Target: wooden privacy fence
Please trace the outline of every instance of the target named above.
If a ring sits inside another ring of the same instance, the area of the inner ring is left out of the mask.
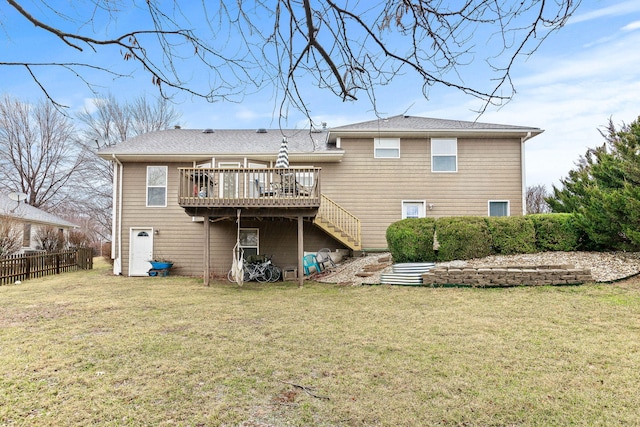
[[[11,284],[19,281],[72,271],[93,269],[93,252],[91,248],[77,248],[71,250],[54,253],[41,253],[25,255],[15,255],[3,258],[0,258],[0,285]]]

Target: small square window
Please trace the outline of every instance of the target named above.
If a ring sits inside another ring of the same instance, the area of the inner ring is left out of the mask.
[[[426,216],[425,211],[425,201],[402,201],[402,219],[409,218],[422,218]]]
[[[509,201],[489,201],[489,216],[509,216]]]
[[[374,138],[374,158],[400,158],[400,138]]]

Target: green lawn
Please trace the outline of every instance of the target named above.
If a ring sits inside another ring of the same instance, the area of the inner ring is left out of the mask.
[[[175,277],[143,278],[112,277],[103,264],[95,270],[27,281],[22,284],[0,287],[0,425],[37,426],[283,426],[465,426],[640,425],[640,278],[621,283],[562,287],[489,289],[374,286],[348,287],[308,282],[302,290],[294,283],[232,285],[224,282],[204,287],[201,280]]]

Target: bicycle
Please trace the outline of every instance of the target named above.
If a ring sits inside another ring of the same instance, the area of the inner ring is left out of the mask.
[[[246,259],[243,263],[243,281],[251,281],[255,280],[262,283],[269,282],[274,282],[280,279],[281,273],[280,268],[272,264],[270,257],[262,256],[250,261]],[[228,281],[235,282],[235,277],[232,269],[227,274]]]

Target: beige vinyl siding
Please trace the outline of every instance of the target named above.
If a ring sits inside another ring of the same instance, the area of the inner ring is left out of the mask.
[[[122,251],[123,274],[128,274],[130,227],[148,227],[159,230],[158,234],[154,236],[154,255],[172,259],[181,274],[202,274],[202,241],[203,223],[195,223],[177,203],[178,167],[188,167],[192,164],[170,164],[168,170],[167,207],[146,207],[146,166],[165,165],[161,163],[124,163],[123,178],[125,185],[123,194]]]
[[[340,144],[346,153],[341,163],[322,165],[322,192],[343,206],[361,219],[363,244],[364,249],[386,249],[385,231],[390,224],[402,218],[402,200],[424,200],[435,208],[426,212],[427,216],[450,216],[473,215],[487,216],[487,200],[510,200],[511,215],[519,215],[522,211],[522,205],[520,157],[521,143],[519,139],[504,140],[494,139],[458,139],[458,173],[431,173],[430,139],[401,139],[401,159],[373,159],[373,139],[343,139]]]
[[[341,163],[321,163],[321,189],[323,193],[361,219],[363,249],[383,249],[387,247],[385,233],[389,224],[402,219],[402,200],[423,200],[434,205],[433,210],[426,209],[426,216],[488,215],[488,200],[509,200],[511,215],[520,215],[522,211],[521,143],[519,139],[458,139],[458,173],[431,173],[430,139],[426,138],[400,139],[401,158],[374,158],[373,138],[343,138],[340,146],[346,151]],[[124,163],[124,176],[122,238],[122,260],[123,274],[128,274],[129,254],[129,233],[131,227],[147,227],[160,230],[154,237],[154,252],[174,260],[177,274],[201,276],[203,271],[204,223],[193,221],[177,203],[178,167],[190,167],[191,163],[150,163]],[[260,253],[272,255],[275,264],[284,267],[297,264],[297,221],[287,218],[257,221],[242,218],[241,227],[260,229]],[[211,237],[210,244],[212,276],[220,278],[225,276],[232,263],[232,249],[236,239],[235,217],[210,224]],[[146,207],[146,169],[148,165],[168,165],[167,207]],[[304,251],[314,252],[325,246],[333,250],[344,247],[306,220],[304,226]]]
[[[157,163],[124,163],[123,179],[126,184],[123,192],[122,255],[123,274],[128,275],[129,261],[130,227],[147,227],[160,230],[154,237],[154,254],[173,260],[176,274],[202,276],[204,268],[204,222],[194,222],[177,203],[178,167],[190,167],[191,164],[172,163],[168,165],[167,207],[146,207],[146,166],[151,165],[164,165]],[[260,253],[272,256],[275,264],[281,267],[297,264],[297,221],[285,218],[259,221],[241,218],[241,226],[247,228],[260,228]],[[210,245],[212,276],[218,278],[225,277],[232,264],[232,250],[236,240],[236,229],[235,217],[210,224]],[[326,246],[333,250],[344,247],[305,220],[304,227],[304,250],[314,252]]]

